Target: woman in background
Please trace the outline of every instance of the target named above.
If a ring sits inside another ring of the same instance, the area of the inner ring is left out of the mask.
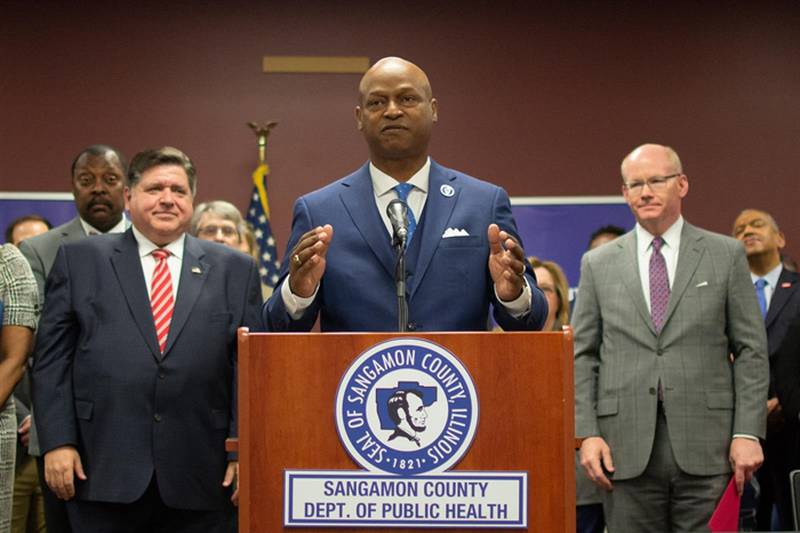
[[[542,331],[561,331],[562,326],[567,325],[569,321],[569,312],[568,283],[564,272],[557,263],[550,261],[541,261],[535,257],[530,257],[528,260],[534,270],[539,288],[543,291],[549,306],[547,318]],[[601,489],[588,479],[579,464],[576,452],[576,533],[602,533],[605,527],[602,503],[602,494]]]
[[[542,331],[560,331],[562,326],[568,324],[569,320],[568,282],[562,269],[557,263],[550,261],[542,261],[535,257],[529,257],[528,260],[534,270],[539,288],[543,291],[548,303],[548,315]]]
[[[37,286],[29,265],[17,248],[11,244],[0,245],[0,387],[0,533],[10,532],[17,435],[17,425],[14,404],[11,394],[16,384],[23,376],[27,360],[33,344],[33,333],[36,326],[39,299]]]

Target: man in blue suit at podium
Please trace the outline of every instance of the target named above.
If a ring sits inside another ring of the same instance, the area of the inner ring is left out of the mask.
[[[548,311],[546,302],[525,259],[506,192],[501,188],[440,165],[430,159],[427,152],[433,125],[438,120],[437,105],[426,74],[414,64],[391,56],[378,61],[363,77],[359,86],[360,100],[354,111],[357,125],[367,141],[371,160],[354,173],[298,199],[294,208],[292,233],[278,286],[264,308],[264,321],[270,331],[309,331],[320,315],[322,331],[393,331],[398,325],[393,229],[385,208],[397,197],[407,203],[409,224],[406,248],[408,323],[409,331],[487,330],[489,308],[493,306],[495,321],[506,330],[540,330]]]

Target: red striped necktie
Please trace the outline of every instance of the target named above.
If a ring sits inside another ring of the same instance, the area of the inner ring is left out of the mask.
[[[174,308],[174,302],[171,273],[168,266],[168,259],[170,252],[164,249],[156,249],[151,252],[156,262],[151,284],[151,305],[160,351],[164,353]]]

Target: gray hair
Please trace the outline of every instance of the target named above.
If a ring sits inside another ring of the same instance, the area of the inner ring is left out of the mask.
[[[230,221],[234,223],[241,238],[244,232],[244,221],[238,209],[232,203],[222,200],[216,200],[199,204],[194,211],[191,223],[190,233],[196,236],[199,230],[199,223],[204,214],[209,213],[214,214],[225,220]]]

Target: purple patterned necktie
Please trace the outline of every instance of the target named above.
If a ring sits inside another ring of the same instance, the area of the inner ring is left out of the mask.
[[[661,252],[664,241],[661,237],[656,237],[652,242],[652,252],[649,265],[650,291],[651,316],[656,332],[660,332],[665,318],[669,300],[670,292],[669,282],[665,259]]]

